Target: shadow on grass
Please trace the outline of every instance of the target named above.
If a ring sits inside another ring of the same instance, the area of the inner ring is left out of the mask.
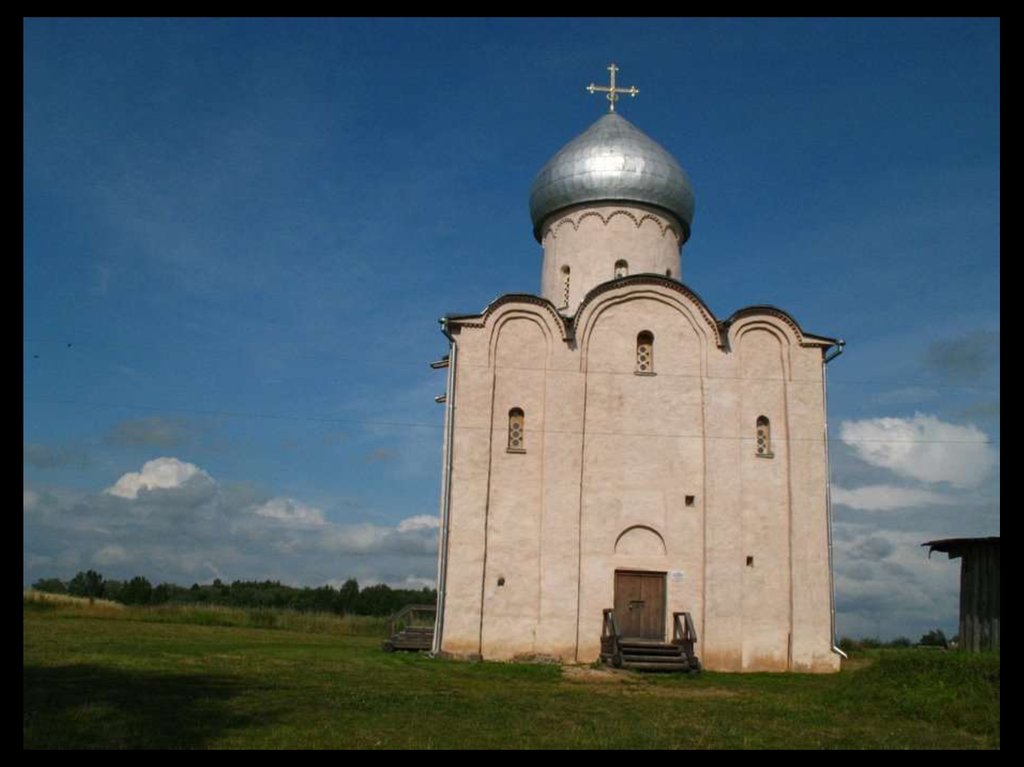
[[[267,723],[274,715],[264,709],[258,715],[234,710],[230,702],[245,691],[253,691],[253,685],[231,677],[196,674],[169,674],[125,671],[92,665],[73,665],[54,667],[25,666],[23,680],[23,748],[155,748],[204,748],[217,735],[231,729]]]

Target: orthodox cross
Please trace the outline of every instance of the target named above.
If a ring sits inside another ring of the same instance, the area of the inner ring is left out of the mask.
[[[635,98],[639,91],[634,85],[627,89],[616,87],[616,73],[619,69],[613,62],[608,68],[610,75],[610,87],[598,86],[592,83],[585,89],[592,94],[599,92],[603,92],[607,94],[606,98],[609,100],[609,112],[615,112],[615,103],[618,98],[618,94],[628,94]]]

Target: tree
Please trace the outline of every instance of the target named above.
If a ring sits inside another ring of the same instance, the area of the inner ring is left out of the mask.
[[[63,594],[67,593],[67,587],[64,582],[57,578],[41,578],[31,585],[37,591],[58,594]]]
[[[382,616],[390,614],[400,608],[403,600],[398,596],[385,584],[378,584],[364,588],[360,592],[356,605],[355,613],[363,615],[377,615]]]
[[[119,600],[125,604],[139,604],[137,605],[150,604],[153,600],[153,589],[151,583],[144,576],[136,576],[127,583],[122,590]]]
[[[355,612],[356,602],[359,595],[359,586],[357,580],[353,578],[349,578],[344,583],[339,590],[336,600],[337,612],[344,614]]]
[[[161,604],[169,602],[180,602],[189,601],[190,591],[183,587],[174,584],[166,583],[162,583],[153,589],[151,604]]]
[[[79,571],[68,584],[68,593],[74,596],[86,597],[91,600],[103,596],[103,576],[94,570],[89,570],[86,572]]]
[[[125,584],[123,581],[107,579],[103,583],[102,596],[106,599],[114,601],[123,602],[122,594]]]

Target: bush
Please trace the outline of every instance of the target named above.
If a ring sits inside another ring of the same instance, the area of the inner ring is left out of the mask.
[[[930,646],[946,648],[948,647],[948,642],[943,632],[939,629],[935,629],[923,635],[918,643],[921,646]]]

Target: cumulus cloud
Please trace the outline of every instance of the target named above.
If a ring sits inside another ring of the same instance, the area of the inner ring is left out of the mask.
[[[404,519],[398,524],[397,529],[400,533],[416,530],[439,528],[439,521],[437,517],[432,515],[417,515],[412,517]]]
[[[321,525],[325,523],[324,511],[289,498],[274,498],[256,507],[253,511],[255,515],[303,525]]]
[[[363,583],[430,584],[435,573],[438,536],[436,517],[422,513],[390,524],[331,520],[332,513],[353,514],[342,498],[332,507],[321,508],[291,497],[269,496],[252,486],[222,486],[200,467],[173,457],[163,457],[147,462],[140,471],[123,474],[112,486],[99,493],[70,493],[53,488],[25,487],[25,582],[42,577],[69,577],[82,565],[99,568],[106,577],[121,578],[144,575],[154,582],[165,580],[186,585],[197,580],[274,579],[298,585],[320,585],[353,577]]]
[[[392,583],[387,585],[395,588],[408,589],[413,589],[434,588],[436,585],[436,578],[418,577],[409,576],[399,583]]]
[[[94,563],[100,566],[118,565],[128,562],[131,558],[127,551],[120,545],[113,544],[104,546],[94,553],[92,558]]]
[[[203,481],[212,482],[212,478],[204,471],[193,464],[181,461],[172,457],[162,457],[147,462],[143,466],[141,472],[129,472],[121,476],[114,485],[106,489],[106,493],[125,498],[134,499],[138,497],[140,491],[162,488],[175,488],[183,486],[192,481]]]
[[[870,485],[851,489],[833,486],[831,490],[831,496],[834,504],[865,511],[888,511],[907,508],[950,505],[956,502],[954,498],[929,490],[888,485]]]
[[[944,422],[934,416],[917,413],[913,418],[879,418],[843,422],[840,427],[840,439],[852,448],[860,459],[873,466],[887,469],[900,476],[930,483],[947,482],[958,487],[973,487],[978,485],[988,476],[996,461],[996,454],[983,432],[973,425],[962,426]]]
[[[879,536],[871,536],[860,541],[855,545],[850,548],[850,554],[852,558],[861,559],[866,559],[875,561],[882,560],[894,552],[894,546],[890,541],[883,537]]]

